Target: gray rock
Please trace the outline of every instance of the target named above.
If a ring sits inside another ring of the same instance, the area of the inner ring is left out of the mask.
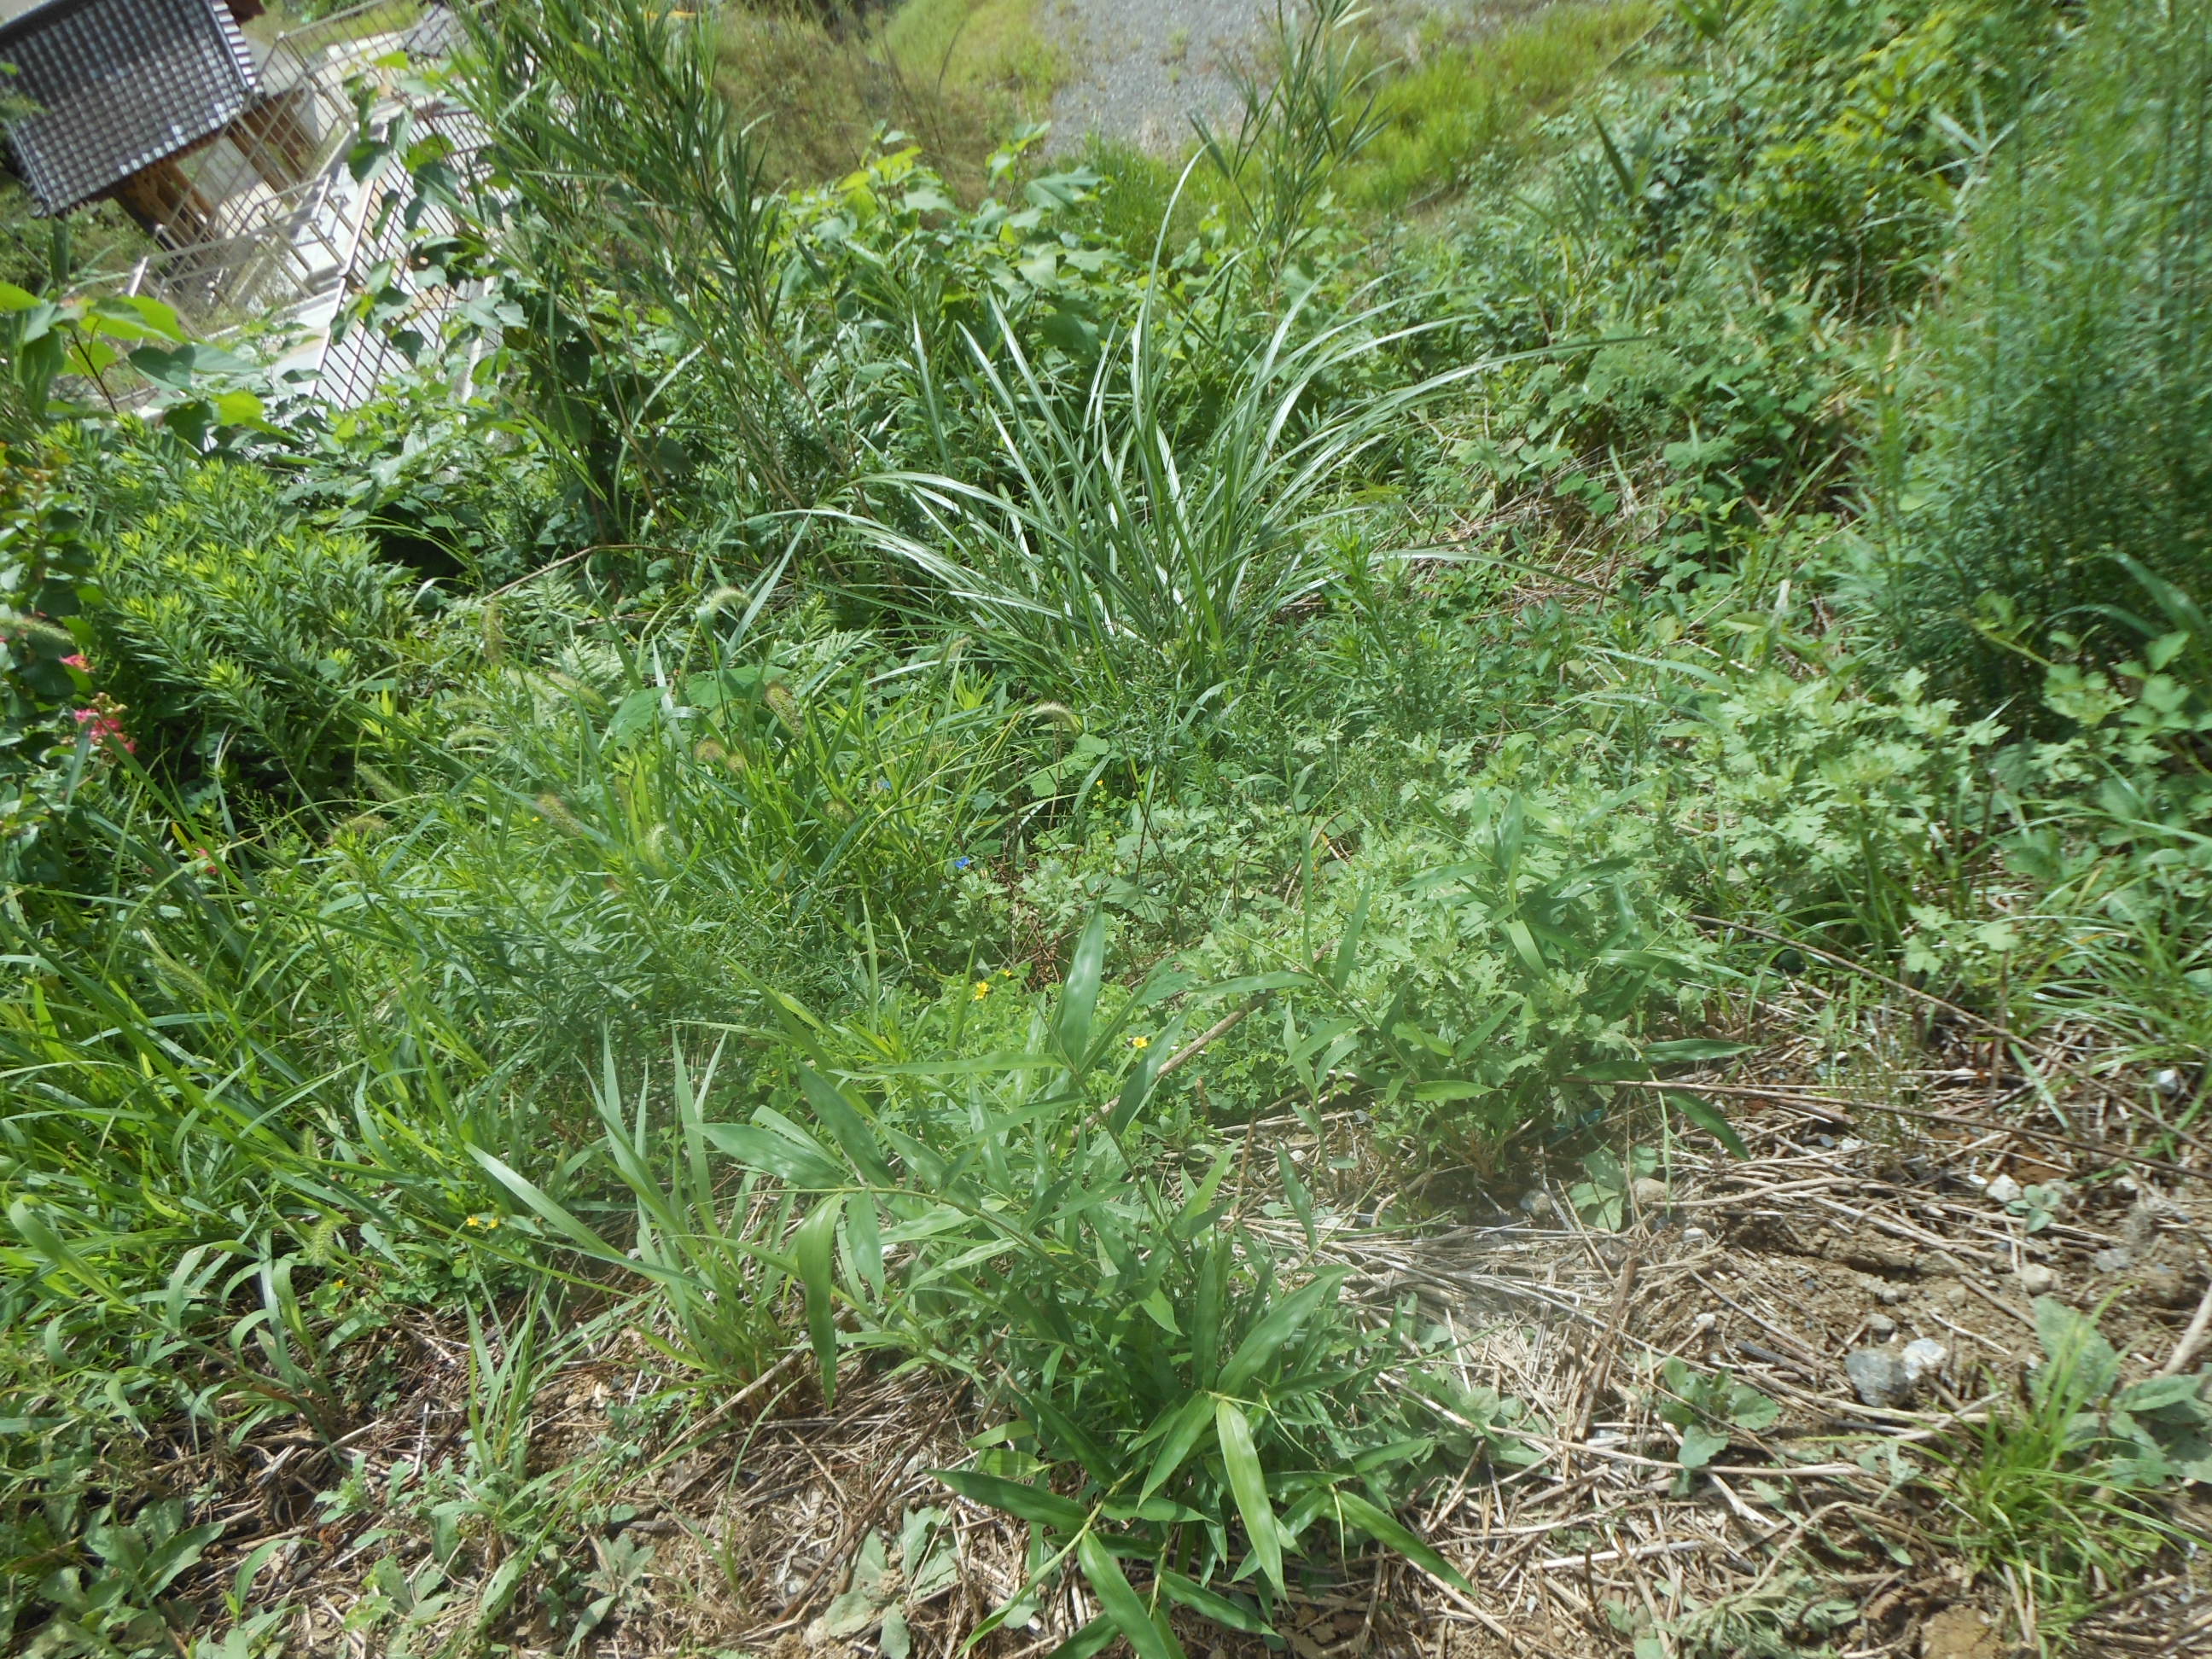
[[[1869,1334],[1877,1339],[1885,1341],[1895,1334],[1898,1326],[1896,1320],[1887,1314],[1876,1314],[1867,1322]]]
[[[2133,1253],[2123,1247],[2098,1251],[2092,1256],[2092,1267],[2100,1273],[2116,1273],[2125,1271],[2134,1261]]]
[[[1922,1338],[1907,1344],[1899,1358],[1909,1389],[1917,1389],[1924,1379],[1941,1370],[1948,1358],[1948,1349],[1942,1344],[1927,1338]]]
[[[1666,1182],[1650,1176],[1638,1177],[1632,1184],[1631,1194],[1638,1208],[1647,1211],[1663,1209],[1669,1200],[1669,1189]]]
[[[1882,1349],[1869,1348],[1855,1351],[1847,1357],[1844,1369],[1861,1401],[1874,1407],[1888,1407],[1898,1404],[1910,1395],[1912,1383],[1899,1357]]]
[[[1876,1293],[1877,1300],[1886,1306],[1898,1306],[1905,1299],[1905,1292],[1901,1287],[1892,1285],[1884,1285]]]
[[[2030,1263],[2021,1266],[2017,1275],[2022,1291],[2032,1296],[2044,1295],[2051,1291],[2056,1284],[2056,1276],[2051,1268],[2040,1264]]]
[[[1523,1212],[1533,1218],[1542,1218],[1551,1214],[1554,1207],[1553,1200],[1547,1193],[1539,1188],[1530,1190],[1524,1194],[1519,1201],[1519,1206]]]
[[[2023,1195],[2024,1189],[2016,1180],[2008,1175],[2000,1175],[1990,1181],[1985,1188],[1985,1194],[1993,1202],[2002,1205],[2008,1205],[2020,1200]]]

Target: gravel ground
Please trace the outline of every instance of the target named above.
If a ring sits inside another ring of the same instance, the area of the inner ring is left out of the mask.
[[[1074,68],[1053,101],[1054,149],[1072,150],[1092,132],[1158,151],[1177,150],[1193,137],[1192,113],[1218,122],[1233,115],[1239,105],[1235,70],[1255,63],[1266,46],[1266,29],[1275,11],[1274,0],[1042,0],[1038,21],[1042,33],[1066,52]],[[1413,35],[1425,15],[1443,12],[1468,19],[1499,8],[1474,0],[1387,0],[1370,15],[1386,34]]]
[[[1060,145],[1073,147],[1091,131],[1157,150],[1177,149],[1192,136],[1191,112],[1218,121],[1238,106],[1233,69],[1241,58],[1249,60],[1273,9],[1267,0],[1045,0],[1040,21],[1047,33],[1067,49],[1076,70],[1055,96],[1053,110],[1055,136]]]

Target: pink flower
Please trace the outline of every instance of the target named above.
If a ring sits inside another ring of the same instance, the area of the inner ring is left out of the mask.
[[[86,656],[81,653],[76,653],[61,659],[62,665],[82,672],[89,672],[92,666]]]
[[[91,743],[96,745],[119,744],[125,752],[136,754],[135,742],[125,731],[118,718],[123,708],[103,695],[95,698],[94,706],[73,710],[73,717],[80,728],[84,729]]]

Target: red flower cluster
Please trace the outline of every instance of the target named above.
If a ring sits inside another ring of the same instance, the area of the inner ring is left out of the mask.
[[[128,735],[121,723],[122,706],[103,693],[94,697],[92,706],[74,710],[74,718],[80,728],[85,731],[91,743],[97,746],[119,745],[125,753],[136,753],[135,741]]]

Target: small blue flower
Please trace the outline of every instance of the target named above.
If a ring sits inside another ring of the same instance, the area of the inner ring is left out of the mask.
[[[953,866],[956,870],[965,870],[972,864],[973,859],[969,856],[963,856],[954,860]]]

